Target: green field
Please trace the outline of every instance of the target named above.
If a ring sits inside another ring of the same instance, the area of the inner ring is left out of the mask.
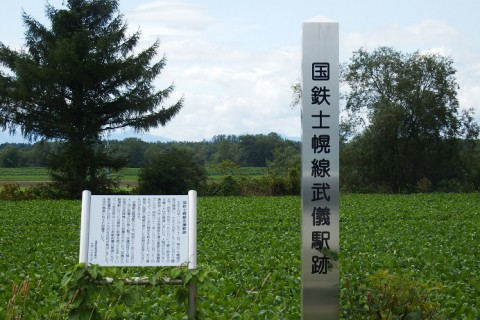
[[[0,168],[0,182],[23,182],[27,181],[32,182],[41,182],[50,180],[47,168],[41,167],[24,167],[22,168]],[[248,176],[260,176],[266,173],[266,168],[262,167],[242,167],[237,170],[236,174]],[[140,170],[140,168],[125,168],[119,173],[122,181],[137,181]],[[208,168],[207,173],[210,178],[215,179],[221,178],[223,175],[219,172]]]
[[[0,181],[5,182],[11,182],[34,181],[49,181],[48,170],[44,167],[23,167],[21,168],[0,168]],[[137,180],[140,168],[124,168],[120,174],[123,180]]]
[[[0,168],[0,181],[4,182],[17,181],[48,181],[48,172],[46,168],[36,167],[27,167],[25,168]]]
[[[237,169],[236,169],[234,173],[234,174],[238,176],[259,177],[265,175],[267,171],[265,167],[241,167]],[[207,168],[207,174],[209,178],[214,179],[219,179],[225,176],[225,173],[220,172],[217,170],[211,168]]]
[[[368,319],[368,299],[375,294],[370,276],[382,270],[427,288],[429,303],[436,308],[435,319],[480,319],[480,194],[417,194],[413,195],[347,195],[342,197],[340,206],[341,234],[340,268],[341,280],[341,319]],[[198,264],[219,271],[212,288],[199,286],[199,314],[206,319],[301,319],[300,240],[300,197],[200,197],[199,201],[198,232]],[[23,313],[23,319],[65,319],[65,308],[61,303],[65,294],[59,283],[67,269],[75,265],[78,259],[79,225],[81,205],[79,201],[26,201],[20,202],[0,201],[0,318],[6,318],[8,309]],[[185,308],[175,302],[176,288],[124,288],[123,296],[138,297],[120,302],[117,296],[106,293],[96,302],[104,317],[134,319],[181,319],[185,314]],[[155,274],[156,268],[129,268],[126,272],[132,275]],[[13,284],[29,290],[25,301],[18,291],[14,307],[12,303]]]

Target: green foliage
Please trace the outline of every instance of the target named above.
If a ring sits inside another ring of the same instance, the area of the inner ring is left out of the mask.
[[[285,144],[285,145],[277,147],[273,150],[273,159],[266,162],[267,170],[268,174],[274,176],[287,176],[289,171],[296,171],[300,172],[301,160],[301,156],[299,146],[292,144],[289,145]]]
[[[239,175],[233,175],[215,176],[215,179],[208,179],[207,187],[202,193],[202,195],[215,196],[272,196],[295,195],[300,194],[300,175],[299,168],[290,168],[286,175],[273,175],[268,173],[260,175],[256,171],[252,171],[250,175],[247,173],[251,171],[241,170]]]
[[[424,303],[424,312],[438,306],[434,318],[443,319],[478,319],[480,308],[478,275],[476,271],[479,257],[480,244],[477,238],[480,214],[477,208],[480,204],[479,194],[430,194],[408,195],[351,195],[341,197],[340,244],[341,299],[342,303],[341,318],[348,319],[364,319],[369,317],[369,294],[378,299],[382,294],[391,299],[394,295],[412,300],[419,293],[426,299],[415,303],[418,308]],[[408,286],[418,286],[417,292],[395,291],[395,287],[406,290]],[[388,286],[388,292],[382,293],[382,286]]]
[[[292,94],[291,98],[290,107],[293,108],[297,106],[301,105],[301,103],[302,89],[301,84],[299,79],[298,81],[291,85]]]
[[[109,147],[111,148],[111,152],[115,153],[124,158],[128,160],[128,167],[135,168],[140,168],[145,166],[147,159],[145,159],[145,153],[148,148],[150,144],[146,142],[136,138],[127,138],[120,142],[117,141],[113,142],[108,142]]]
[[[140,194],[186,194],[190,190],[195,190],[202,191],[206,182],[206,170],[196,160],[193,153],[184,148],[173,148],[169,150],[161,151],[154,156],[150,163],[144,168],[140,170],[139,179],[139,185],[138,189]]]
[[[218,164],[213,165],[212,164],[211,169],[221,174],[222,175],[227,175],[232,176],[237,175],[241,167],[237,164],[230,160],[224,160]]]
[[[67,310],[70,319],[101,319],[95,303],[100,297],[100,287],[96,285],[94,281],[102,278],[102,269],[94,268],[91,270],[86,268],[84,264],[79,264],[67,271],[61,282],[61,286],[65,288],[66,292],[66,302],[61,306]]]
[[[17,182],[22,181],[46,181],[49,179],[48,174],[48,169],[44,167],[43,168],[37,167],[23,167],[19,168],[0,168],[0,175],[2,181],[13,181]]]
[[[128,138],[121,141],[109,139],[109,134],[105,136],[106,140],[98,144],[96,148],[106,151],[112,157],[128,160],[127,167],[136,168],[142,168],[158,150],[167,150],[173,147],[185,148],[191,150],[201,164],[208,166],[219,164],[223,161],[231,161],[245,167],[265,167],[273,158],[273,149],[285,147],[294,147],[298,157],[300,152],[300,143],[295,141],[280,138],[275,132],[267,135],[262,134],[252,135],[229,136],[223,135],[214,136],[210,141],[192,142],[146,142],[136,138]],[[41,141],[33,144],[0,144],[0,164],[2,160],[2,149],[9,148],[16,152],[22,161],[15,167],[46,166],[48,155],[60,153],[63,147],[60,141]],[[261,152],[256,152],[256,148],[265,149]]]
[[[17,167],[21,164],[21,155],[19,149],[13,146],[7,146],[7,147],[0,149],[0,167],[12,168]]]
[[[206,194],[214,196],[237,196],[242,195],[242,187],[245,183],[248,178],[244,174],[240,172],[241,167],[237,164],[229,160],[225,160],[220,163],[209,167],[215,172],[220,174],[221,178],[214,180],[209,182],[208,187],[206,190]]]
[[[139,132],[165,124],[178,113],[182,106],[182,100],[169,107],[162,106],[173,90],[173,86],[155,92],[153,83],[165,65],[165,58],[154,61],[159,45],[158,41],[146,49],[139,51],[135,50],[140,38],[140,31],[127,35],[127,26],[118,11],[118,1],[91,0],[70,0],[65,2],[66,9],[58,9],[47,4],[46,10],[49,26],[44,26],[27,14],[22,15],[25,27],[25,47],[18,51],[11,49],[0,43],[0,62],[8,72],[0,74],[0,126],[13,132],[19,127],[23,136],[31,140],[42,139],[59,141],[63,147],[51,154],[48,164],[54,181],[67,197],[78,198],[83,189],[89,189],[95,192],[104,192],[110,188],[112,183],[105,169],[116,170],[125,165],[120,158],[98,147],[102,135],[112,130],[130,127]]]
[[[480,141],[472,139],[466,139],[464,143],[464,148],[462,149],[461,158],[462,167],[466,175],[468,184],[471,186],[470,190],[480,191],[480,154],[479,149],[480,145]],[[480,130],[477,124],[470,124],[477,129],[475,130]],[[467,119],[473,121],[469,116]]]
[[[44,184],[40,184],[27,188],[21,188],[19,184],[10,183],[6,183],[1,186],[0,191],[0,200],[37,200],[42,199],[46,200],[51,199],[62,199],[62,194],[58,194],[57,190],[53,189],[50,185]]]
[[[39,167],[46,166],[46,156],[52,148],[52,144],[42,142],[38,142],[33,144],[25,143],[8,143],[0,144],[0,167],[7,167],[11,168],[22,167]]]
[[[67,142],[62,144],[63,147],[61,152],[49,156],[48,166],[53,186],[57,191],[58,194],[63,194],[63,198],[80,198],[81,194],[83,190],[89,190],[95,193],[100,194],[111,193],[113,188],[117,186],[118,182],[115,178],[117,176],[111,174],[119,171],[126,163],[123,159],[110,157],[104,149],[98,143],[81,141],[73,143]]]
[[[344,69],[343,79],[350,88],[346,101],[346,107],[350,114],[367,120],[367,126],[349,142],[343,145],[341,157],[342,161],[341,165],[348,168],[344,181],[355,184],[359,187],[386,186],[390,192],[396,193],[410,191],[417,181],[427,176],[435,186],[441,180],[464,177],[465,171],[460,167],[462,146],[459,139],[473,140],[478,137],[478,125],[473,122],[470,110],[460,114],[457,96],[457,86],[452,59],[433,54],[422,54],[418,52],[411,54],[405,54],[391,48],[381,47],[370,53],[362,49],[356,52]],[[366,121],[357,121],[363,125]]]
[[[18,184],[14,184],[6,183],[7,184],[3,184],[1,189],[0,190],[0,199],[3,200],[21,200],[25,199],[25,195]]]
[[[230,175],[227,175],[219,180],[212,181],[208,184],[208,188],[205,192],[209,195],[216,196],[237,196],[241,195],[241,188],[240,179],[234,177]],[[244,181],[246,179],[241,179]]]
[[[220,163],[223,161],[227,160],[231,161],[235,163],[240,163],[240,158],[241,158],[239,145],[240,137],[232,135],[217,135],[212,138],[212,148],[207,152],[211,154],[211,159],[212,163]]]
[[[244,177],[259,178],[266,174],[266,167],[240,167],[232,172],[234,176]],[[217,165],[210,165],[206,167],[208,178],[213,180],[220,179],[224,177],[226,172],[218,169]]]
[[[429,178],[424,177],[417,181],[416,186],[416,191],[422,193],[426,193],[431,191],[432,189],[432,183]]]
[[[202,267],[192,270],[185,267],[177,268],[162,268],[154,275],[147,278],[128,278],[128,273],[118,267],[101,267],[97,265],[87,266],[81,263],[74,266],[67,271],[60,284],[66,292],[62,308],[67,312],[70,319],[101,319],[115,317],[121,317],[124,313],[125,307],[141,299],[139,292],[130,293],[126,285],[141,286],[166,286],[170,280],[181,280],[181,287],[177,287],[175,295],[177,303],[185,307],[188,297],[186,288],[192,283],[204,290],[209,290],[213,288],[213,281],[219,273],[206,267]],[[105,301],[110,301],[107,310],[101,310],[105,306]]]
[[[440,307],[438,303],[431,301],[435,296],[435,292],[442,288],[436,287],[430,287],[429,285],[413,279],[413,275],[401,275],[391,274],[385,270],[378,270],[375,274],[368,276],[365,288],[367,296],[368,311],[371,318],[378,319],[433,319],[439,308]]]
[[[255,166],[253,167],[265,166],[266,162],[272,160],[274,155],[273,153],[275,148],[279,145],[283,144],[283,139],[276,133],[270,133],[267,135],[243,135],[239,137],[239,146],[241,158],[239,163],[243,164],[247,166]]]
[[[211,239],[198,247],[203,253],[198,255],[199,265],[206,261],[221,274],[215,282],[215,291],[209,292],[206,299],[199,307],[206,319],[224,318],[233,319],[298,319],[300,315],[300,243],[299,236],[300,224],[298,212],[299,199],[291,197],[211,197],[207,198],[199,198],[198,239]],[[221,298],[217,299],[219,293]]]
[[[46,182],[50,181],[47,167],[19,167],[17,168],[0,168],[0,175],[2,181],[27,182]],[[118,172],[117,177],[121,179],[130,180],[137,180],[139,173],[139,168],[124,168]]]
[[[478,239],[480,219],[480,199],[478,194],[428,194],[407,195],[345,195],[340,199],[340,319],[379,319],[369,311],[379,309],[384,317],[397,306],[416,306],[423,310],[424,318],[447,319],[476,319],[480,317],[480,275],[478,265],[480,258],[480,243]],[[184,303],[185,288],[176,286],[130,286],[118,280],[127,278],[148,277],[151,282],[160,282],[163,276],[198,281],[198,306],[200,319],[297,319],[301,318],[300,217],[300,197],[260,197],[199,197],[198,202],[198,265],[206,270],[191,273],[173,268],[101,268],[92,266],[88,271],[92,279],[109,277],[116,280],[113,285],[92,287],[88,302],[103,319],[181,319],[186,315]],[[71,295],[75,286],[90,287],[80,275],[84,272],[77,264],[81,205],[79,201],[2,201],[0,206],[0,318],[4,319],[12,309],[25,319],[66,319],[75,301]],[[397,320],[403,311],[396,308]],[[180,305],[176,298],[182,298]]]
[[[0,207],[0,262],[0,318],[5,319],[8,311],[6,301],[11,301],[15,296],[17,312],[21,308],[22,319],[60,319],[63,313],[60,309],[60,305],[63,295],[60,285],[60,281],[63,274],[78,258],[79,211],[81,207],[79,201],[8,201],[0,200]],[[14,285],[26,289],[24,285],[28,281],[28,291],[23,293],[27,298],[25,305],[21,300],[18,290],[13,290]]]
[[[270,185],[270,195],[296,195],[300,194],[301,182],[301,159],[299,150],[293,145],[287,145],[275,148],[273,152],[274,157],[273,157],[272,161],[267,161],[267,179]]]
[[[8,301],[6,317],[7,320],[16,319],[22,319],[27,306],[28,295],[30,284],[30,280],[26,279],[19,284],[13,283],[12,288],[12,296]]]

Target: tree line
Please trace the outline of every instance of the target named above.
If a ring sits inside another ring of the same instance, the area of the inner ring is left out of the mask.
[[[195,142],[146,142],[136,138],[129,138],[122,140],[101,141],[96,147],[104,149],[116,159],[122,159],[129,167],[141,168],[137,187],[128,190],[115,188],[110,189],[109,193],[160,194],[182,194],[191,189],[195,189],[202,195],[223,196],[246,195],[277,195],[300,194],[300,142],[286,139],[275,133],[270,134],[240,135],[218,135],[207,141]],[[39,142],[32,144],[0,144],[0,167],[45,166],[61,152],[62,144],[58,142]],[[12,185],[0,191],[0,198],[9,199],[50,198],[63,198],[69,196],[49,184],[33,187],[23,192]],[[260,176],[251,176],[242,174],[241,167],[265,167],[264,174]],[[107,166],[106,171],[114,186],[118,185],[122,177],[108,170]],[[214,172],[217,178],[209,179],[207,175],[207,169]]]
[[[116,158],[123,158],[128,167],[142,168],[141,180],[142,190],[137,190],[145,193],[158,192],[173,192],[189,181],[188,187],[198,189],[201,184],[208,195],[236,195],[252,193],[273,195],[299,194],[301,174],[301,142],[285,139],[276,133],[248,135],[218,135],[207,141],[193,142],[146,142],[136,138],[129,138],[122,140],[103,141],[96,147],[106,149],[108,153],[114,153]],[[349,140],[343,138],[340,147],[340,187],[343,192],[376,192],[399,193],[438,191],[445,192],[471,192],[480,190],[480,141],[476,140],[461,139],[439,142],[434,146],[438,155],[431,153],[431,158],[420,164],[416,170],[420,171],[422,167],[430,167],[427,175],[410,175],[406,172],[399,182],[391,181],[397,178],[391,174],[390,168],[385,169],[385,174],[377,176],[374,170],[380,170],[373,161],[370,167],[372,148],[367,139],[361,135]],[[5,143],[0,145],[0,167],[12,168],[19,167],[48,167],[48,159],[55,156],[61,147],[60,142],[39,142],[31,144],[13,144]],[[255,181],[239,174],[239,167],[266,167],[266,174],[261,186]],[[221,180],[207,182],[206,172],[207,168],[225,177]],[[388,186],[394,183],[399,183],[399,191]],[[408,160],[402,164],[408,167]],[[345,134],[345,128],[341,131]]]
[[[199,164],[206,166],[217,165],[227,160],[239,166],[246,167],[266,167],[269,162],[273,161],[278,150],[288,150],[289,154],[300,154],[300,142],[283,138],[278,134],[273,132],[268,134],[216,135],[211,139],[198,142],[146,142],[138,138],[127,138],[123,140],[102,140],[95,146],[114,157],[124,159],[126,167],[135,168],[142,168],[153,161],[158,152],[173,149],[186,149]],[[32,144],[26,143],[8,143],[0,144],[0,167],[10,168],[23,167],[48,167],[49,159],[61,152],[62,143],[41,141]]]

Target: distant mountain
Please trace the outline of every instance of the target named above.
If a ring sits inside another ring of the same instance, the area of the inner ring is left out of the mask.
[[[158,142],[174,142],[175,140],[165,137],[146,133],[144,134],[135,133],[134,131],[126,131],[122,132],[116,132],[109,135],[108,138],[110,140],[115,140],[122,141],[128,138],[136,138],[149,143]],[[7,143],[31,143],[26,140],[18,133],[14,136],[10,136],[7,131],[0,131],[0,144]],[[286,136],[282,136],[283,139],[285,139],[297,142],[301,142],[301,137]]]
[[[116,140],[121,141],[128,138],[136,138],[146,142],[170,142],[175,141],[165,137],[149,134],[140,134],[133,131],[126,131],[124,132],[111,133],[108,137],[109,140]],[[7,133],[9,132],[0,131],[0,144],[7,143],[31,143],[25,139],[18,133],[12,136]]]
[[[302,141],[301,137],[286,136],[282,136],[284,139],[296,142],[300,142]]]
[[[116,140],[121,141],[128,138],[136,138],[146,142],[171,142],[175,140],[173,140],[165,137],[144,133],[142,134],[136,133],[133,131],[126,131],[124,132],[113,133],[108,136],[109,141],[110,140]]]
[[[24,139],[21,135],[22,134],[17,133],[16,135],[12,136],[6,131],[0,131],[0,144],[9,143],[16,144],[25,143],[29,143],[28,140]]]

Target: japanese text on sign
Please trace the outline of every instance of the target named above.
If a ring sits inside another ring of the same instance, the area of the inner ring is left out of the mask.
[[[316,119],[314,125],[310,126],[314,135],[310,138],[313,154],[318,154],[322,153],[326,156],[324,158],[311,158],[311,175],[313,183],[311,186],[312,194],[311,201],[316,203],[321,201],[325,206],[323,210],[316,206],[312,215],[314,217],[312,227],[320,227],[311,232],[312,249],[319,251],[324,248],[329,249],[328,241],[330,238],[330,231],[321,230],[321,227],[328,224],[319,223],[321,211],[330,214],[330,210],[329,203],[331,198],[329,194],[330,188],[329,180],[330,176],[330,161],[328,158],[330,151],[330,126],[327,121],[331,116],[328,108],[320,108],[311,112],[311,117]],[[331,97],[330,90],[327,85],[320,85],[315,83],[330,79],[329,69],[330,64],[327,62],[314,62],[312,65],[312,78],[315,84],[311,89],[311,105],[314,107],[318,105],[327,107],[331,105],[329,99]],[[327,274],[330,259],[318,251],[317,254],[312,256],[312,266],[311,270],[312,274]]]
[[[92,196],[91,201],[90,231],[89,242],[89,263],[107,266],[177,266],[187,262],[188,258],[188,196],[140,196],[136,197],[128,196]]]

